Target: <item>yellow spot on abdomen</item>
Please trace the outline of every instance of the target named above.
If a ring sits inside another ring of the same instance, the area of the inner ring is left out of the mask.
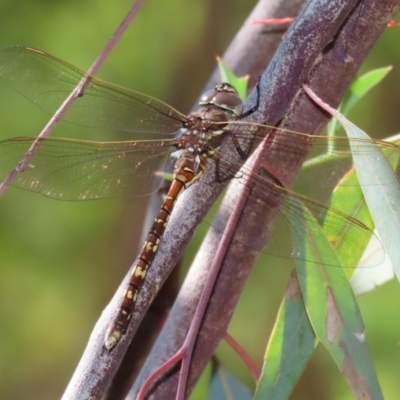
[[[141,267],[139,267],[137,266],[134,271],[133,275],[140,278],[144,279],[144,278],[146,274],[146,270],[142,270]]]

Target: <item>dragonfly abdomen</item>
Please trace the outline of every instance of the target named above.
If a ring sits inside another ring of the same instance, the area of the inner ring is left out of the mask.
[[[117,314],[114,320],[107,330],[105,337],[105,346],[107,350],[113,349],[120,339],[127,327],[133,312],[139,291],[143,285],[146,274],[157,252],[161,240],[167,226],[170,215],[173,210],[175,202],[179,194],[193,182],[198,175],[202,172],[202,168],[198,168],[195,172],[195,155],[192,153],[182,155],[175,166],[174,177],[169,191],[161,207],[157,216],[152,225],[146,240],[140,254],[132,271],[128,287],[124,294]]]

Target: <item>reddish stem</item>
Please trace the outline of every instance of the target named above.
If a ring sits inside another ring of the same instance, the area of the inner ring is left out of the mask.
[[[322,100],[307,84],[303,84],[303,89],[312,100],[323,109],[329,113],[333,116],[337,118],[338,114],[339,114],[337,110],[332,107],[327,103]]]
[[[398,20],[392,20],[388,22],[387,26],[390,27],[400,26],[400,21]]]
[[[175,354],[159,367],[153,372],[149,376],[145,381],[138,393],[136,400],[144,400],[146,394],[150,387],[158,377],[162,375],[166,371],[174,366],[178,362],[183,359],[184,355],[183,345],[182,348],[178,350]]]
[[[227,343],[240,357],[243,360],[254,379],[256,383],[260,380],[261,372],[253,360],[243,347],[227,332],[225,335],[224,339]]]
[[[254,20],[250,23],[253,25],[277,25],[281,26],[282,25],[286,25],[288,26],[293,22],[294,18],[292,17],[289,17],[285,18],[274,18],[262,20]]]

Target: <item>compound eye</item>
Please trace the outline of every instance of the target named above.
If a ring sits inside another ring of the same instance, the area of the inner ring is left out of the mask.
[[[214,106],[237,116],[241,114],[243,110],[243,103],[239,97],[235,89],[230,85],[226,83],[223,83],[216,86],[215,89],[205,92],[198,103],[202,106]]]
[[[220,108],[231,112],[235,115],[237,116],[241,114],[243,109],[243,104],[237,93],[227,92],[219,92],[215,95],[214,100],[214,104]]]
[[[217,91],[213,89],[206,92],[201,96],[199,104],[202,105],[213,105],[214,103],[214,99],[217,93],[218,93]]]

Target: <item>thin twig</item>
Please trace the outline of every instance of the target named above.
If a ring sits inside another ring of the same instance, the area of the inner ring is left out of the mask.
[[[254,25],[263,25],[268,26],[266,25],[272,26],[274,25],[287,27],[293,22],[294,18],[292,17],[288,17],[286,18],[274,18],[263,20],[253,20],[252,23]]]
[[[185,349],[185,356],[182,361],[181,372],[179,378],[177,397],[179,400],[184,399],[186,391],[187,381],[192,354],[193,350],[205,312],[210,300],[212,291],[214,289],[215,283],[225,256],[235,232],[242,210],[251,191],[253,180],[253,174],[247,173],[243,175],[243,186],[241,187],[240,194],[237,198],[235,203],[235,207],[230,215],[226,226],[223,233],[205,282],[193,319],[183,346]],[[266,137],[246,165],[246,170],[254,171],[258,171],[263,161],[262,159],[266,144]]]
[[[84,90],[90,82],[92,78],[101,66],[122,35],[142,6],[145,0],[137,0],[132,7],[107,44],[88,70],[84,77],[81,80],[59,108],[54,114],[27,151],[26,153],[18,164],[3,181],[0,185],[0,197],[17,176],[19,173],[23,173],[27,169],[32,158],[38,150],[42,142],[42,139],[48,137],[51,132],[69,109],[78,98],[84,95]]]
[[[261,373],[259,369],[248,353],[245,350],[229,333],[225,333],[224,339],[226,342],[240,357],[243,360],[251,374],[255,382],[257,382],[260,378]]]
[[[162,374],[170,369],[183,359],[184,355],[184,346],[177,351],[174,355],[152,373],[143,384],[138,393],[136,400],[144,400],[147,393],[151,386]]]

